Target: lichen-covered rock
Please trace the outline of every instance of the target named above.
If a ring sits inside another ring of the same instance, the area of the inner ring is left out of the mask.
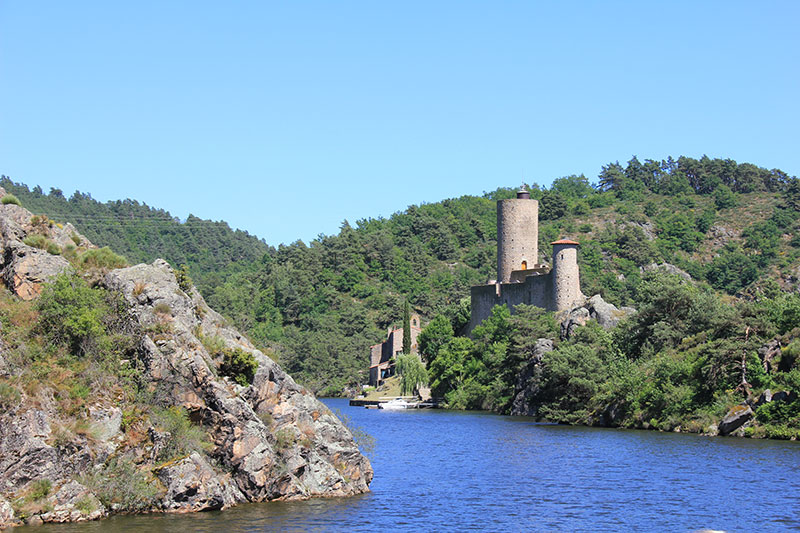
[[[158,259],[151,265],[139,265],[113,271],[106,276],[105,283],[108,288],[119,291],[130,305],[132,315],[148,333],[142,345],[142,358],[148,378],[160,393],[172,403],[183,406],[206,425],[214,445],[211,455],[231,473],[232,480],[248,501],[307,498],[314,496],[345,496],[367,491],[373,473],[368,461],[359,451],[350,433],[333,414],[308,391],[298,385],[278,365],[225,323],[220,315],[208,308],[200,294],[192,288],[187,291],[181,289],[170,266]],[[208,352],[202,341],[210,339],[230,350],[237,349],[252,355],[259,365],[251,385],[243,387],[229,378],[219,377],[222,354]]]
[[[41,521],[58,523],[95,520],[108,514],[105,508],[95,495],[84,486],[75,481],[70,481],[64,485],[53,495],[48,498],[54,509],[40,515]]]
[[[4,498],[0,497],[0,530],[12,526],[19,524],[20,522],[16,517],[13,509],[10,503]]]
[[[53,279],[58,274],[71,268],[68,261],[59,254],[62,249],[77,242],[86,247],[93,247],[85,238],[77,233],[71,224],[61,225],[50,221],[42,222],[47,217],[37,217],[23,207],[13,204],[0,204],[0,276],[8,288],[22,299],[31,300],[39,295],[42,284]],[[44,239],[54,247],[55,253],[24,244],[25,238],[33,236]],[[5,190],[0,186],[0,197],[5,196]]]
[[[593,319],[597,321],[599,325],[605,329],[610,329],[616,326],[622,319],[635,313],[635,309],[628,307],[618,308],[612,304],[605,302],[601,296],[598,294],[586,300],[580,306],[576,306],[563,316],[562,315],[560,333],[562,339],[569,339],[574,332],[576,328],[586,325],[589,319]]]
[[[525,367],[518,377],[515,389],[514,397],[510,414],[517,416],[536,416],[538,410],[537,406],[532,403],[539,391],[539,383],[538,379],[541,373],[541,362],[544,354],[553,350],[554,347],[552,339],[541,338],[536,341],[533,352]]]
[[[243,494],[237,489],[228,476],[218,474],[199,453],[195,452],[189,456],[161,467],[156,474],[167,489],[162,505],[164,510],[175,512],[193,512],[209,510],[222,510],[246,499]]]
[[[751,420],[754,414],[749,405],[738,405],[731,408],[724,418],[720,422],[718,425],[718,430],[720,435],[728,435],[744,425],[746,423]]]

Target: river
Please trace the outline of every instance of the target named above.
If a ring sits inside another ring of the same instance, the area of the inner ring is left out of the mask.
[[[108,531],[137,532],[364,531],[450,531],[473,530],[506,531],[695,531],[703,529],[734,531],[771,531],[800,530],[800,443],[732,438],[710,438],[693,435],[538,424],[526,418],[496,416],[488,413],[433,410],[391,412],[349,407],[346,400],[328,399],[324,403],[340,411],[377,440],[371,459],[375,474],[370,493],[352,498],[242,505],[225,511],[184,515],[153,515],[113,517],[99,522],[38,527],[39,532]]]

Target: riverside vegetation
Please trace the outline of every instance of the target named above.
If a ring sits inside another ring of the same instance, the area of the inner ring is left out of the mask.
[[[428,354],[430,378],[454,405],[509,410],[518,391],[514,376],[527,368],[525,350],[514,348],[519,331],[529,328],[528,343],[539,336],[557,341],[551,358],[563,357],[564,379],[587,389],[560,402],[548,400],[539,415],[557,420],[658,427],[705,426],[729,406],[768,387],[795,392],[796,293],[800,276],[800,237],[797,232],[800,195],[798,180],[784,173],[730,160],[685,157],[656,161],[633,158],[624,165],[614,162],[602,168],[595,187],[582,175],[556,179],[549,189],[531,186],[531,196],[540,201],[540,251],[559,236],[581,241],[579,260],[583,293],[600,295],[611,304],[635,306],[650,322],[638,324],[640,317],[601,333],[592,326],[566,340],[543,325],[547,316],[536,317],[534,326],[494,327],[471,340],[457,337],[448,349],[461,354],[466,369],[455,381],[443,373],[446,365],[437,352]],[[142,216],[161,217],[155,227],[164,235],[183,233],[204,244],[220,268],[212,275],[204,262],[166,250],[164,255],[175,264],[185,262],[207,300],[259,344],[272,347],[284,365],[311,389],[332,395],[365,381],[369,345],[380,341],[387,326],[399,322],[405,299],[428,320],[443,314],[456,335],[468,320],[468,288],[491,277],[495,262],[495,201],[515,194],[512,188],[410,207],[390,217],[343,223],[339,234],[275,248],[254,244],[261,257],[235,261],[216,250],[234,234],[230,230],[213,243],[201,224],[181,224],[161,212],[138,205]],[[116,217],[113,231],[95,223],[97,243],[105,244],[122,231],[128,236],[118,244],[143,253],[153,241],[149,233],[116,212],[134,201],[100,204],[78,192],[68,200],[58,191],[48,194],[6,181],[7,187],[25,205],[33,201],[56,207],[62,218],[79,224],[87,205]],[[761,431],[797,428],[796,403],[782,402],[760,408]],[[636,368],[644,382],[656,389],[651,396],[629,397],[625,389],[644,394],[643,388],[614,380],[625,373],[624,364]],[[647,272],[657,264],[692,277],[692,282],[669,281]],[[663,284],[687,305],[676,310],[655,299]],[[745,339],[745,372],[735,372],[744,351],[726,349]],[[582,352],[593,352],[586,365],[575,363]],[[551,380],[542,390],[554,392],[557,383]],[[771,344],[762,358],[755,350]],[[739,388],[742,375],[750,387]],[[670,360],[679,368],[664,369]],[[102,220],[85,216],[83,223]],[[760,378],[756,357],[765,376]]]

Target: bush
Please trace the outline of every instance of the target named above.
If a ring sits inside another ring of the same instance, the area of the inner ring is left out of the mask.
[[[121,512],[131,512],[148,510],[153,507],[159,494],[159,490],[154,480],[143,472],[139,471],[133,462],[124,458],[113,458],[102,471],[93,473],[86,477],[81,479],[82,483],[93,491],[104,506],[110,508],[115,505]]]
[[[414,393],[419,387],[428,385],[428,375],[426,370],[419,357],[412,354],[402,354],[398,357],[396,366],[398,374],[401,376],[401,393],[404,395]]]
[[[53,342],[68,344],[74,353],[85,354],[91,341],[105,335],[106,331],[102,320],[108,311],[101,292],[91,288],[79,277],[61,273],[53,282],[45,286],[36,305],[39,315],[37,329]]]
[[[21,204],[18,198],[12,194],[7,194],[1,198],[0,201],[4,205],[12,204],[16,205],[21,206]]]
[[[159,453],[157,459],[161,461],[167,461],[188,455],[194,452],[204,453],[211,447],[204,429],[200,426],[193,424],[185,408],[175,406],[164,409],[156,410],[152,415],[152,420],[159,430],[167,432],[171,435],[165,446]]]
[[[714,199],[715,205],[718,210],[731,208],[737,206],[737,198],[735,193],[727,186],[720,183],[714,191]]]
[[[127,260],[123,257],[115,253],[108,247],[87,250],[81,257],[81,265],[86,268],[109,270],[128,266]]]
[[[239,384],[243,386],[247,386],[251,384],[258,368],[258,363],[252,354],[238,348],[235,348],[231,350],[227,349],[223,351],[224,355],[223,361],[220,367],[220,373],[224,376],[230,377]]]

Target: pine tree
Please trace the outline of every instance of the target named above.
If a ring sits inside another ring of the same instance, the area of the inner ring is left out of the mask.
[[[404,354],[411,354],[411,347],[412,343],[411,336],[410,311],[410,306],[407,300],[406,300],[404,308],[403,319],[403,345],[402,349]]]

